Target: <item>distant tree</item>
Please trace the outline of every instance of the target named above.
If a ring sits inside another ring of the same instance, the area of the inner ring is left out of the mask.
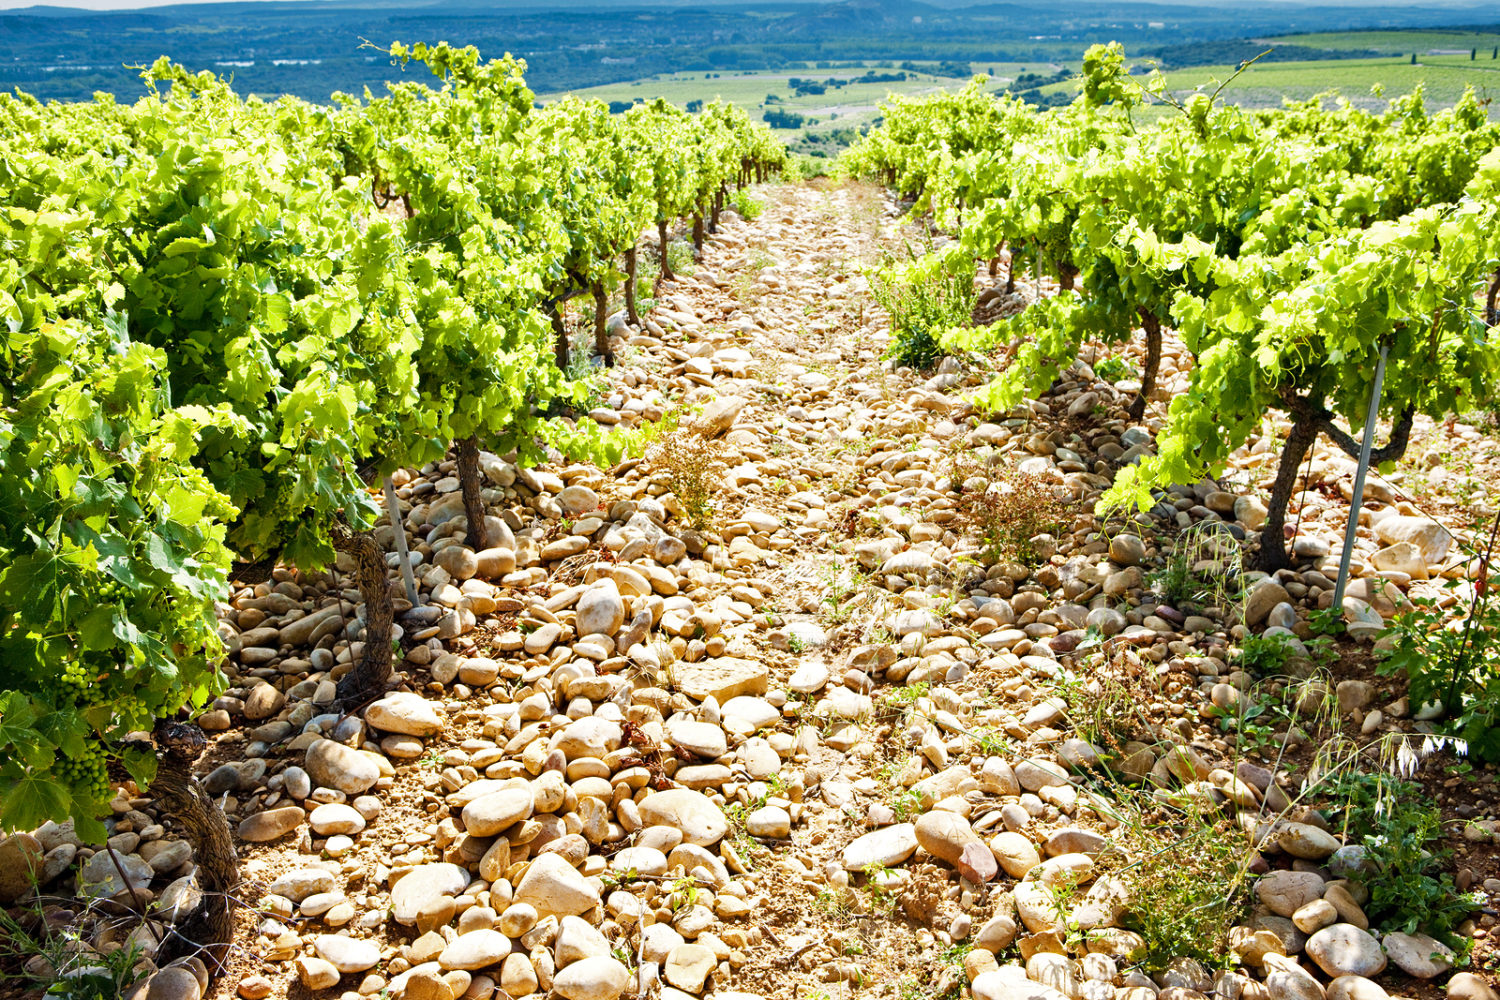
[[[694,113],[701,112],[703,107],[703,100],[698,99],[687,101],[685,108],[690,113]]]
[[[1417,53],[1413,52],[1410,58],[1410,65],[1416,65],[1417,61],[1416,54]]]

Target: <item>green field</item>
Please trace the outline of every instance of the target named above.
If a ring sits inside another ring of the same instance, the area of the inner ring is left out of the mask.
[[[1265,40],[1271,42],[1345,51],[1364,50],[1408,56],[1415,51],[1420,61],[1423,56],[1436,52],[1461,51],[1466,59],[1469,49],[1480,49],[1482,59],[1487,59],[1491,50],[1500,43],[1500,31],[1475,32],[1440,30],[1394,30],[1390,31],[1363,31],[1279,36]]]
[[[1498,98],[1490,106],[1491,117],[1500,117],[1500,61],[1490,56],[1500,42],[1500,32],[1416,31],[1363,31],[1284,36],[1266,41],[1336,50],[1371,50],[1391,53],[1390,57],[1256,63],[1226,86],[1223,98],[1248,107],[1279,107],[1285,99],[1302,100],[1321,94],[1336,94],[1369,111],[1384,109],[1388,100],[1423,85],[1429,108],[1449,107],[1472,85],[1481,99]],[[804,127],[777,132],[802,151],[835,151],[832,133],[867,125],[877,117],[879,104],[893,93],[920,94],[961,87],[967,81],[908,70],[906,82],[853,83],[821,93],[794,96],[787,82],[792,76],[819,81],[860,77],[868,68],[883,73],[898,71],[892,63],[870,62],[833,69],[682,72],[567,92],[581,97],[616,102],[664,98],[681,107],[694,100],[722,99],[740,105],[761,121],[769,108],[804,115]],[[1181,99],[1199,88],[1211,91],[1234,74],[1235,67],[1220,65],[1171,70],[1166,74],[1172,91]],[[971,71],[990,75],[989,88],[999,91],[1022,73],[1051,74],[1063,63],[974,62]],[[1075,94],[1077,83],[1067,82],[1044,86],[1043,93]],[[1145,111],[1148,120],[1171,111],[1163,106]],[[561,92],[541,95],[545,102],[565,95]],[[1409,60],[1413,50],[1418,53],[1415,66]],[[1468,51],[1477,49],[1477,58],[1471,61]]]
[[[779,109],[803,115],[809,122],[800,130],[779,130],[785,139],[803,132],[821,134],[868,123],[876,117],[879,104],[892,93],[919,94],[963,86],[967,81],[908,71],[905,82],[854,83],[816,95],[794,96],[787,82],[792,76],[819,81],[860,77],[870,68],[879,73],[898,72],[897,67],[889,64],[871,63],[857,67],[830,69],[736,71],[719,73],[683,72],[567,92],[577,96],[611,102],[662,97],[681,107],[691,100],[711,101],[720,98],[745,108],[755,120],[763,120],[766,109]],[[990,87],[999,90],[1024,71],[1050,73],[1061,67],[1054,64],[972,63],[973,72],[991,74]],[[543,101],[556,100],[563,93],[542,94]],[[779,103],[767,103],[768,94],[777,96]]]
[[[1389,100],[1423,85],[1429,109],[1452,106],[1471,84],[1480,98],[1500,98],[1500,61],[1490,60],[1487,51],[1483,59],[1471,62],[1467,55],[1419,57],[1417,65],[1410,65],[1409,57],[1260,63],[1250,66],[1224,88],[1223,99],[1248,107],[1279,107],[1285,99],[1303,100],[1326,92],[1347,98],[1353,105],[1371,110],[1382,110]],[[1204,66],[1166,72],[1170,90],[1181,100],[1198,88],[1211,92],[1235,74],[1235,66]],[[1047,91],[1074,92],[1074,83],[1053,84]],[[1491,118],[1500,117],[1500,100],[1489,106]]]

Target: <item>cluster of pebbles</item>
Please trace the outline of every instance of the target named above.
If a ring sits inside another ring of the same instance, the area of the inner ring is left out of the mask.
[[[618,359],[591,414],[603,425],[637,426],[679,406],[716,449],[714,525],[693,529],[659,462],[519,468],[503,456],[483,455],[490,548],[471,550],[452,461],[397,475],[400,521],[376,528],[386,551],[403,530],[420,601],[409,602],[393,555],[390,576],[403,652],[399,687],[351,715],[334,711],[335,682],[362,654],[359,599],[346,574],[300,575],[287,569],[235,592],[221,616],[232,686],[199,720],[218,740],[203,781],[237,829],[247,912],[235,967],[213,995],[456,998],[787,998],[821,989],[892,994],[916,957],[967,942],[960,969],[943,970],[932,995],[960,986],[980,1000],[1382,1000],[1387,970],[1425,980],[1449,975],[1453,953],[1432,938],[1369,926],[1360,854],[1296,799],[1297,777],[1241,759],[1200,714],[1247,697],[1257,680],[1235,665],[1234,647],[1248,634],[1282,634],[1296,648],[1311,637],[1308,614],[1331,605],[1352,463],[1320,448],[1308,466],[1292,571],[1252,575],[1244,608],[1173,609],[1152,588],[1183,530],[1207,523],[1193,568],[1214,573],[1267,516],[1258,485],[1273,477],[1278,443],[1268,435],[1237,455],[1238,490],[1207,482],[1165,491],[1156,507],[1105,533],[1089,510],[1118,466],[1149,450],[1157,423],[1121,419],[1133,383],[1105,384],[1080,362],[1044,398],[1005,419],[983,418],[962,397],[977,379],[952,360],[928,380],[880,361],[889,333],[859,268],[898,237],[894,208],[869,189],[769,188],[770,210],[753,224],[728,214],[694,273],[667,284],[639,330],[613,318]],[[1151,976],[1139,970],[1142,936],[1120,924],[1129,888],[1100,863],[1117,851],[1115,811],[1084,778],[1107,759],[1119,774],[1235,814],[1259,846],[1252,912],[1229,938],[1239,967],[1217,973],[1183,957]],[[140,946],[145,960],[196,901],[192,852],[148,797],[120,795],[105,849],[56,824],[0,842],[0,905],[38,906],[48,927],[78,927],[97,952]],[[1347,616],[1361,637],[1419,593],[1460,601],[1476,566],[1457,553],[1466,537],[1427,516],[1391,482],[1376,480],[1357,540]],[[962,521],[957,456],[1030,474],[1073,512],[1056,533],[1034,539],[1035,564],[987,563]],[[1073,732],[1061,686],[1090,683],[1096,636],[1158,677],[1153,731],[1123,748],[1097,747]],[[1331,690],[1341,716],[1367,735],[1414,732],[1428,715],[1360,679]],[[852,958],[846,933],[820,923],[828,908],[864,912],[874,891],[893,899],[882,953]],[[193,960],[156,972],[131,997],[200,1000],[209,982]],[[1168,337],[1158,398],[1185,386],[1186,353]],[[1453,1000],[1496,1000],[1475,975],[1448,978]],[[1474,837],[1497,835],[1496,821],[1478,816]],[[1500,900],[1500,880],[1474,887]]]

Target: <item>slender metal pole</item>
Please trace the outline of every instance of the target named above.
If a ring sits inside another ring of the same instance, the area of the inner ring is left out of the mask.
[[[390,522],[393,528],[394,539],[402,576],[409,601],[413,607],[421,607],[422,603],[416,586],[408,552],[404,522],[398,497],[391,476],[384,478],[384,488]]]
[[[1364,488],[1372,451],[1375,428],[1379,410],[1384,372],[1388,347],[1382,346],[1378,362],[1365,424],[1360,456],[1355,479],[1339,572],[1333,602],[1335,613],[1341,614],[1358,524]]]

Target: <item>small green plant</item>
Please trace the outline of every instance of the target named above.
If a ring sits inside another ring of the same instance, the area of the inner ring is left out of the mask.
[[[752,197],[747,189],[741,188],[734,192],[731,198],[731,202],[736,212],[747,221],[752,221],[759,217],[764,211],[765,207],[764,203]]]
[[[606,891],[630,885],[639,880],[639,872],[633,867],[620,870],[609,869],[600,875],[600,881]]]
[[[1281,674],[1295,650],[1287,636],[1279,634],[1261,636],[1249,635],[1242,642],[1238,665],[1246,671],[1263,676]]]
[[[893,796],[889,804],[897,823],[903,823],[921,814],[921,795],[913,789],[902,789]]]
[[[1316,610],[1308,614],[1308,624],[1315,636],[1335,638],[1344,634],[1347,630],[1343,609],[1331,607]]]
[[[1221,732],[1236,737],[1236,745],[1243,752],[1263,756],[1268,751],[1278,746],[1281,741],[1277,734],[1276,724],[1291,725],[1285,709],[1278,700],[1268,697],[1252,699],[1243,697],[1239,703],[1228,708],[1212,706],[1207,710],[1208,717],[1216,719]]]
[[[1447,869],[1449,852],[1441,846],[1441,814],[1418,785],[1385,773],[1362,773],[1345,769],[1326,778],[1317,788],[1330,818],[1350,842],[1364,850],[1358,871],[1352,876],[1367,888],[1371,897],[1364,909],[1372,925],[1385,931],[1426,932],[1462,954],[1467,954],[1471,941],[1456,931],[1458,925],[1483,904],[1483,897],[1459,893]]]
[[[1135,376],[1136,372],[1133,366],[1123,358],[1111,356],[1098,359],[1091,367],[1098,378],[1106,382],[1112,383]]]
[[[668,261],[673,273],[690,277],[696,271],[696,262],[694,257],[692,241],[686,239],[679,239],[668,242]]]
[[[938,339],[946,330],[970,324],[975,296],[974,288],[975,262],[971,255],[929,254],[918,258],[908,245],[908,260],[900,265],[889,255],[883,265],[869,273],[871,294],[890,317],[892,340],[885,356],[900,366],[923,370],[932,369],[945,354]]]
[[[790,634],[787,640],[789,651],[795,654],[802,654],[807,648],[807,644],[800,635]]]
[[[8,912],[0,909],[0,958],[22,962],[22,977],[45,993],[37,994],[58,1000],[112,1000],[125,995],[143,974],[137,968],[143,957],[139,944],[104,952],[93,951],[77,923],[58,928],[47,925],[38,907],[34,912],[37,933],[32,933]],[[33,972],[25,967],[26,960],[34,957],[42,958],[47,969]]]
[[[428,750],[418,761],[418,766],[426,770],[434,771],[439,770],[446,765],[443,752],[439,749],[435,747]]]
[[[691,876],[683,876],[670,883],[669,908],[674,912],[691,907],[697,902],[699,895],[699,889],[695,879]]]
[[[1495,601],[1493,585],[1488,576],[1500,522],[1498,514],[1481,564],[1482,570],[1466,614],[1456,622],[1431,598],[1414,598],[1413,609],[1394,617],[1384,634],[1393,639],[1395,647],[1377,669],[1383,676],[1402,672],[1408,680],[1408,695],[1413,708],[1432,703],[1441,704],[1447,716],[1447,732],[1467,743],[1468,756],[1487,762],[1500,762],[1500,602]],[[1445,585],[1455,589],[1464,584],[1454,579]]]
[[[1151,587],[1171,606],[1180,610],[1213,606],[1230,607],[1240,600],[1243,591],[1242,564],[1239,546],[1222,522],[1202,521],[1182,533],[1171,551],[1163,568],[1150,575]]]
[[[886,699],[890,704],[905,706],[911,705],[927,695],[930,689],[930,682],[922,681],[895,688],[886,695]]]
[[[1234,958],[1228,946],[1229,932],[1247,909],[1249,898],[1248,864],[1254,855],[1249,835],[1224,816],[1203,812],[1192,802],[1165,816],[1140,796],[1128,795],[1133,800],[1120,810],[1124,834],[1121,845],[1128,857],[1138,859],[1113,873],[1124,883],[1126,906],[1119,924],[1140,934],[1145,946],[1139,962],[1147,972],[1157,972],[1177,957],[1191,957],[1212,968],[1225,968]]]

